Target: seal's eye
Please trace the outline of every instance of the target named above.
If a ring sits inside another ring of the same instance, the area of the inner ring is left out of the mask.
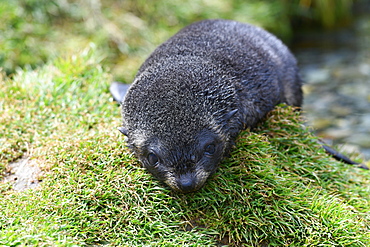
[[[159,160],[156,154],[152,153],[149,153],[147,157],[149,164],[153,166],[157,164]]]
[[[214,154],[216,149],[214,144],[211,144],[207,145],[204,151],[206,155],[212,155]]]

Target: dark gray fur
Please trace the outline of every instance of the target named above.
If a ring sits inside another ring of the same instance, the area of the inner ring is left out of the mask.
[[[220,161],[227,153],[239,132],[246,128],[253,128],[276,104],[283,103],[301,107],[302,101],[301,80],[299,76],[295,58],[284,44],[274,36],[261,28],[233,21],[221,20],[207,20],[195,23],[183,29],[156,49],[143,64],[122,103],[123,126],[119,130],[127,136],[129,146],[148,171],[175,190],[183,192],[198,190],[216,169]]]

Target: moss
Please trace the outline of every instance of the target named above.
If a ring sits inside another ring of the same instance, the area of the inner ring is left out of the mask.
[[[0,65],[3,71],[0,77],[0,174],[4,174],[10,163],[24,157],[31,159],[46,173],[40,187],[22,192],[11,191],[11,183],[0,183],[0,246],[77,246],[92,245],[125,246],[161,245],[210,246],[221,245],[244,246],[369,246],[370,206],[369,172],[331,160],[319,146],[316,139],[304,126],[299,113],[288,107],[280,106],[267,117],[265,122],[253,131],[246,131],[241,134],[233,151],[202,190],[188,195],[176,194],[146,173],[126,148],[123,138],[115,128],[121,124],[119,109],[108,93],[108,87],[113,77],[129,82],[148,53],[180,28],[194,21],[206,18],[225,18],[256,23],[285,37],[291,32],[286,8],[279,1],[172,1],[158,0],[149,5],[144,1],[101,1],[101,6],[83,1],[19,1],[1,1],[0,14],[2,35],[0,45]]]
[[[186,245],[191,246],[238,245],[255,246],[263,245],[280,246],[369,246],[370,219],[368,213],[370,207],[369,172],[340,163],[329,158],[319,146],[316,139],[304,125],[299,113],[290,107],[280,106],[266,117],[266,121],[253,131],[246,131],[241,134],[231,155],[222,164],[219,170],[200,191],[190,194],[177,194],[151,177],[127,150],[123,138],[115,128],[120,125],[119,107],[110,99],[107,89],[111,77],[101,68],[99,52],[93,46],[72,56],[57,59],[36,70],[21,70],[11,79],[3,79],[0,93],[1,105],[5,117],[1,118],[1,139],[3,143],[26,143],[16,148],[1,145],[8,155],[0,157],[2,165],[27,154],[47,173],[39,188],[22,192],[13,192],[8,184],[1,184],[0,189],[0,244],[8,246],[24,245],[37,246],[44,245],[60,246],[93,245],[124,246],[163,245],[167,246]]]

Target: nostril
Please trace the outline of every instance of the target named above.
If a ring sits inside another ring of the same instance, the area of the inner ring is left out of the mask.
[[[194,162],[196,161],[196,156],[194,155],[191,156],[191,161]]]
[[[194,163],[192,162],[187,162],[189,163],[185,163],[184,162],[183,167],[185,170],[185,171],[193,168],[194,167]],[[185,176],[187,175],[183,175],[181,176]]]

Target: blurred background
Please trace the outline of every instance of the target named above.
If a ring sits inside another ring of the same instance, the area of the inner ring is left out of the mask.
[[[0,0],[0,71],[9,78],[19,69],[33,69],[57,57],[75,54],[94,43],[101,58],[101,62],[115,79],[129,84],[133,79],[140,65],[157,46],[183,27],[193,22],[204,19],[217,18],[231,19],[254,24],[262,27],[273,33],[285,42],[297,57],[305,84],[305,98],[304,113],[308,125],[313,127],[317,135],[330,144],[341,144],[342,149],[349,152],[360,151],[367,160],[370,156],[370,0],[175,0]]]

